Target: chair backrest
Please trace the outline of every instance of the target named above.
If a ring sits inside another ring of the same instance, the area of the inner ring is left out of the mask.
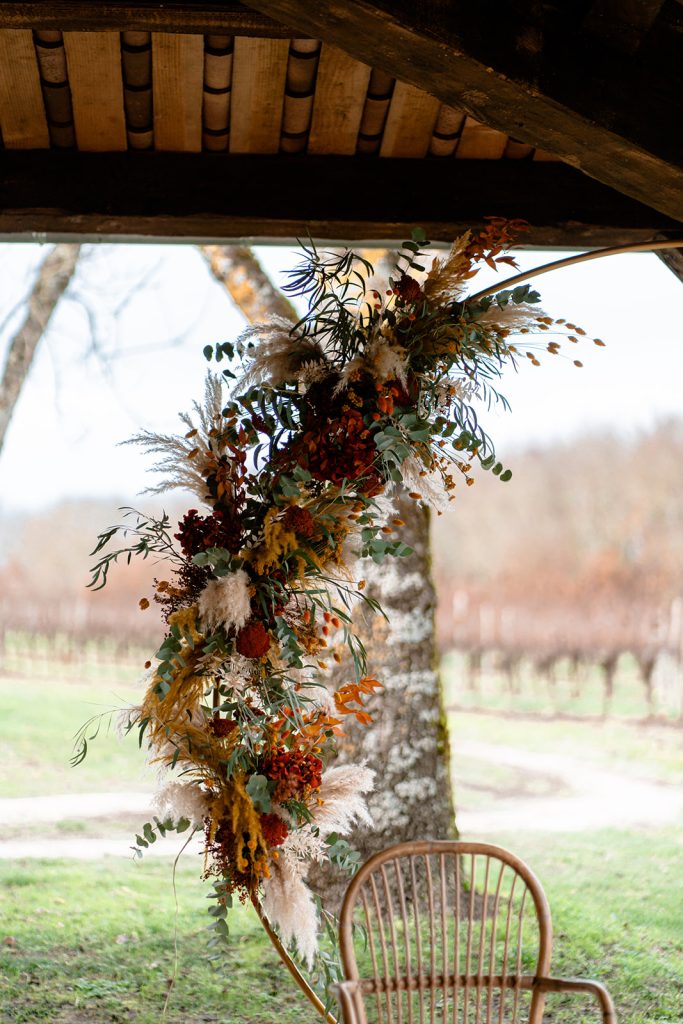
[[[341,909],[340,932],[342,961],[347,980],[360,981],[363,996],[356,1001],[357,1018],[365,1024],[498,1024],[538,1024],[543,1015],[543,995],[533,988],[533,978],[549,974],[552,940],[551,918],[547,900],[535,875],[521,860],[502,848],[486,844],[450,841],[426,841],[400,844],[371,857],[351,881]]]

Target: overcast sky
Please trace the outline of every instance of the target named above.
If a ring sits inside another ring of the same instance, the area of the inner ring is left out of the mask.
[[[69,299],[61,304],[43,340],[18,405],[0,459],[0,514],[44,509],[67,497],[103,497],[129,500],[146,485],[146,459],[136,448],[117,446],[140,427],[169,432],[177,428],[177,414],[201,396],[207,364],[202,355],[203,345],[236,338],[243,321],[221,288],[212,281],[199,254],[191,246],[89,246]],[[602,337],[608,348],[600,349],[585,340],[579,355],[585,367],[577,370],[568,359],[546,358],[539,369],[529,365],[506,376],[500,388],[512,403],[512,413],[491,413],[487,423],[503,459],[521,445],[553,443],[600,427],[628,435],[651,426],[669,415],[683,415],[682,285],[654,255],[621,255],[549,274],[537,280],[546,313],[581,324],[590,336]],[[0,244],[0,351],[3,355],[37,266],[46,252],[37,245]],[[295,259],[293,247],[259,250],[274,277]],[[518,258],[525,269],[566,253],[526,252]],[[477,289],[490,281],[483,271],[476,280]]]

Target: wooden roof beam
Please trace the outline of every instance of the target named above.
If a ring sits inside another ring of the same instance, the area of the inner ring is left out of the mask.
[[[547,22],[534,23],[539,6],[450,0],[332,0],[323,4],[302,0],[250,0],[250,5],[270,17],[296,27],[297,31],[336,45],[355,57],[418,87],[500,131],[549,152],[596,179],[683,222],[683,180],[680,141],[671,127],[680,122],[681,90],[676,83],[681,65],[678,24],[663,24],[656,52],[651,49],[639,63],[599,46],[577,26],[572,12],[551,4]]]
[[[22,29],[74,31],[102,31],[106,30],[153,31],[180,34],[222,34],[268,38],[290,38],[293,32],[289,27],[238,2],[223,2],[216,0],[168,0],[162,3],[154,0],[49,0],[31,0],[27,2],[7,2],[3,0],[0,4],[0,29]]]
[[[673,220],[601,185],[561,163],[508,160],[421,160],[380,158],[154,153],[80,153],[76,151],[4,151],[0,164],[0,235],[7,237],[46,235],[54,239],[92,236],[227,241],[241,238],[353,240],[403,240],[417,224],[423,227],[433,241],[449,242],[468,228],[481,226],[489,215],[527,219],[531,229],[520,240],[533,246],[582,248],[649,241],[659,233],[681,233]]]

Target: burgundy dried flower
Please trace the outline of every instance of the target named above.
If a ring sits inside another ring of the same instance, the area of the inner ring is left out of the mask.
[[[267,652],[270,646],[271,642],[270,636],[262,623],[258,621],[252,621],[244,626],[237,635],[236,644],[237,651],[245,657],[250,658],[260,658]]]
[[[405,301],[410,303],[418,301],[423,295],[422,290],[418,281],[408,275],[403,275],[396,286],[400,297]]]
[[[210,724],[210,730],[215,737],[225,737],[230,735],[237,727],[237,723],[233,719],[221,718],[216,715],[213,718]]]
[[[179,523],[179,532],[174,535],[181,545],[183,552],[188,558],[211,547],[222,547],[234,554],[240,550],[242,534],[241,525],[237,517],[217,508],[209,516],[199,516],[197,509],[190,509]]]
[[[315,527],[313,517],[308,509],[303,508],[299,506],[291,506],[286,511],[283,517],[283,524],[285,528],[294,532],[298,535],[305,538],[309,538],[313,535]]]

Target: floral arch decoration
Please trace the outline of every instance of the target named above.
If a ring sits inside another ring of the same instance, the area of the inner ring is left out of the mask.
[[[516,266],[506,249],[520,225],[491,218],[487,229],[458,238],[447,256],[427,260],[425,233],[417,229],[397,254],[396,267],[382,293],[370,285],[373,267],[353,251],[325,253],[308,244],[284,291],[308,305],[298,324],[279,319],[247,329],[237,342],[206,346],[204,356],[218,366],[207,378],[204,401],[182,418],[185,430],[179,437],[143,432],[131,440],[160,458],[154,468],[164,475],[153,494],[175,487],[193,492],[203,509],[190,509],[177,526],[126,508],[124,522],[99,535],[90,586],[102,588],[115,562],[153,556],[168,564],[152,595],[168,627],[154,658],[147,662],[147,688],[140,705],[123,711],[125,731],[133,731],[168,777],[156,798],[156,815],[135,838],[138,852],[173,830],[199,836],[204,846],[204,875],[212,881],[213,942],[227,937],[226,918],[234,897],[253,901],[280,954],[321,1013],[328,1014],[284,947],[310,968],[317,958],[325,983],[335,978],[334,959],[318,954],[318,931],[328,917],[304,880],[311,861],[328,861],[353,872],[359,857],[343,837],[355,822],[371,823],[364,798],[374,783],[366,765],[333,764],[348,718],[370,724],[369,706],[382,685],[368,670],[366,652],[352,625],[354,606],[382,611],[365,592],[362,561],[410,555],[391,505],[391,490],[401,483],[414,501],[440,509],[473,483],[476,469],[510,479],[479,419],[475,404],[507,403],[496,387],[505,368],[575,347],[586,333],[581,328],[538,310],[539,295],[526,283],[467,295],[479,267]],[[329,668],[347,649],[352,677],[332,693],[325,682]],[[85,757],[92,729],[88,722],[78,736],[75,764]]]

